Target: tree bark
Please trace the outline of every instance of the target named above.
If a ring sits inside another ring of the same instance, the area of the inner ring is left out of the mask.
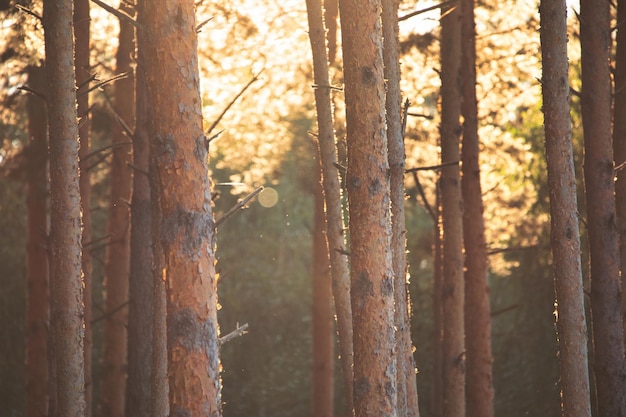
[[[27,301],[26,326],[26,417],[36,417],[48,415],[48,359],[49,287],[48,260],[46,250],[47,242],[45,236],[48,232],[47,209],[48,180],[47,173],[47,116],[45,102],[39,97],[30,94],[27,102],[29,142],[28,151],[27,186],[26,199],[28,239],[27,248]],[[44,66],[28,66],[28,84],[34,90],[44,93],[46,81]]]
[[[313,326],[313,382],[312,413],[313,417],[332,417],[334,406],[334,336],[332,290],[328,244],[326,237],[326,219],[324,197],[322,185],[321,164],[317,155],[317,163],[315,167],[316,179],[313,192],[314,202],[313,253],[313,283],[312,296],[313,312],[312,316]]]
[[[81,274],[81,223],[78,154],[78,133],[76,103],[76,89],[73,60],[74,56],[72,0],[61,0],[54,2],[44,1],[43,19],[48,87],[49,142],[51,222],[49,243],[51,315],[51,340],[53,347],[53,359],[50,372],[57,378],[53,383],[56,395],[52,402],[54,407],[49,411],[52,416],[77,417],[85,415],[83,336],[83,296]]]
[[[433,372],[432,405],[431,409],[434,417],[443,417],[443,316],[442,303],[443,299],[442,295],[443,279],[443,243],[441,225],[441,193],[439,181],[437,179],[436,190],[435,215],[433,229],[434,238],[433,239],[433,321]]]
[[[493,360],[491,346],[491,317],[488,278],[488,259],[483,212],[482,192],[480,178],[478,123],[478,113],[476,93],[476,60],[474,6],[474,0],[462,0],[460,5],[462,18],[461,24],[462,54],[461,62],[462,90],[463,137],[462,142],[462,181],[461,185],[464,208],[463,215],[463,231],[465,254],[465,326],[467,359],[466,364],[466,403],[467,415],[471,417],[492,417],[494,413],[494,395],[492,371]]]
[[[167,354],[170,414],[177,415],[212,417],[221,415],[220,399],[219,348],[217,317],[217,297],[215,273],[215,234],[207,161],[207,145],[202,126],[201,101],[199,86],[195,9],[193,0],[159,0],[145,3],[146,56],[148,91],[153,114],[150,149],[153,201],[158,215],[152,219],[158,222],[158,235],[153,235],[153,243],[163,254],[163,268],[160,272],[165,286],[167,307]]]
[[[350,299],[350,284],[349,271],[345,251],[344,225],[339,178],[337,168],[337,152],[335,143],[329,79],[321,0],[307,0],[307,12],[313,61],[314,82],[319,87],[315,89],[315,96],[318,126],[319,157],[322,165],[322,182],[325,201],[326,219],[333,295],[337,319],[337,327],[347,409],[349,414],[353,415],[353,350],[352,313]]]
[[[566,4],[565,0],[558,1],[542,0],[540,5],[541,27],[543,105],[551,221],[551,241],[555,278],[555,289],[557,305],[557,319],[556,323],[560,350],[559,355],[563,416],[586,417],[591,415],[589,396],[589,379],[587,363],[587,328],[585,320],[576,194],[576,182],[574,169],[568,97],[569,93],[567,43]]]
[[[348,163],[346,180],[349,208],[351,278],[351,293],[354,340],[354,397],[355,413],[357,417],[372,416],[383,417],[396,415],[396,369],[394,323],[394,286],[390,242],[391,234],[389,168],[388,162],[385,111],[385,96],[382,51],[383,44],[380,20],[381,1],[344,0],[339,2],[344,69],[347,130],[347,151]]]
[[[626,365],[624,355],[624,347],[620,282],[620,263],[618,233],[616,222],[615,191],[611,123],[611,102],[612,98],[610,64],[611,30],[610,25],[610,4],[602,1],[581,0],[581,20],[582,86],[581,106],[584,135],[584,169],[590,261],[591,285],[591,309],[594,359],[593,365],[599,414],[603,416],[626,416]]]
[[[460,122],[461,108],[461,81],[460,77],[461,49],[461,31],[460,12],[456,6],[447,6],[442,8],[441,29],[441,156],[443,167],[441,171],[441,195],[443,242],[443,275],[442,298],[443,348],[442,368],[443,374],[443,415],[447,417],[465,417],[465,361],[464,300],[462,204],[460,170],[458,162],[460,155],[459,147],[461,130]]]
[[[399,415],[415,417],[419,416],[417,387],[409,313],[408,270],[406,255],[406,238],[404,200],[405,196],[404,182],[405,157],[403,123],[400,84],[401,76],[399,59],[398,20],[399,0],[382,0],[382,26],[384,42],[383,54],[385,79],[387,84],[386,103],[386,114],[389,164],[390,170],[390,189],[392,228],[391,245],[394,282],[397,370],[397,406]]]
[[[142,59],[138,58],[135,84],[136,117],[135,130],[133,138],[133,164],[134,168],[131,207],[130,264],[129,288],[128,337],[128,373],[125,409],[127,416],[150,417],[152,410],[152,391],[151,387],[153,343],[153,283],[152,266],[153,262],[151,233],[152,229],[151,198],[149,175],[149,143],[148,128],[149,116],[144,63]],[[138,50],[138,57],[143,55]]]
[[[111,163],[109,215],[106,234],[110,237],[105,268],[106,310],[108,315],[104,328],[104,347],[102,393],[102,412],[104,417],[123,417],[125,408],[125,395],[126,387],[128,306],[130,255],[130,212],[128,204],[130,200],[132,180],[130,167],[131,157],[130,139],[121,124],[123,122],[127,127],[132,129],[134,122],[134,77],[131,65],[131,58],[135,48],[134,41],[134,27],[129,23],[120,18],[119,46],[116,55],[116,74],[128,73],[126,77],[116,81],[114,88],[113,109],[115,118],[119,117],[123,121],[115,120],[112,130],[113,156]],[[132,16],[133,9],[128,3],[122,2],[119,9]]]

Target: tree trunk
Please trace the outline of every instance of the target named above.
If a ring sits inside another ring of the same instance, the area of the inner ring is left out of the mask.
[[[326,36],[328,44],[328,58],[327,63],[334,64],[336,60],[337,42],[337,32],[338,4],[338,0],[323,0],[324,12],[324,16],[322,25],[326,27],[327,31],[327,35]],[[321,1],[314,0],[321,3]]]
[[[626,26],[617,24],[615,60],[614,81],[613,130],[613,140],[614,158],[616,170],[615,192],[617,220],[620,246],[621,281],[622,295],[622,319],[623,327],[626,328],[626,297],[623,292],[626,287],[626,167],[626,42]],[[617,22],[624,22],[626,18],[626,0],[617,0]],[[626,346],[626,330],[624,336],[624,343]]]
[[[170,414],[192,416],[221,416],[220,398],[219,349],[217,318],[217,296],[214,263],[215,234],[207,161],[207,145],[202,126],[201,100],[199,86],[195,9],[193,0],[158,0],[145,3],[146,56],[147,86],[153,115],[150,146],[153,202],[159,215],[152,220],[158,222],[158,235],[153,235],[153,244],[162,250],[163,262],[161,273],[167,296],[167,347]]]
[[[345,253],[344,225],[341,198],[341,191],[337,167],[337,153],[334,136],[333,119],[329,84],[328,63],[325,46],[324,27],[320,0],[307,0],[307,10],[309,25],[309,34],[312,50],[314,74],[314,82],[318,87],[315,91],[320,159],[322,166],[322,181],[325,200],[327,231],[327,238],[329,249],[333,294],[337,319],[337,326],[346,401],[346,406],[349,414],[353,415],[353,349],[352,314],[350,300],[349,270]]]
[[[387,82],[386,111],[389,165],[390,169],[390,187],[392,226],[391,248],[394,279],[397,373],[397,406],[399,415],[415,417],[419,416],[415,369],[409,312],[409,296],[407,284],[408,269],[406,255],[406,239],[404,201],[405,194],[404,185],[405,153],[400,84],[401,76],[399,59],[398,20],[399,0],[382,0],[382,26],[384,42],[383,56],[385,78]]]
[[[323,188],[321,182],[321,164],[316,156],[317,162],[315,169],[317,177],[314,186],[313,265],[313,281],[312,296],[313,312],[312,316],[313,326],[313,382],[312,413],[313,417],[332,417],[334,406],[334,347],[335,341],[334,336],[332,290],[328,244],[326,237],[326,220]]]
[[[83,277],[85,334],[84,338],[85,384],[85,396],[87,417],[91,416],[92,410],[92,306],[92,286],[93,264],[91,252],[88,248],[92,240],[91,203],[91,191],[90,174],[87,165],[83,162],[91,150],[90,141],[90,129],[91,129],[88,91],[90,74],[90,11],[89,0],[74,0],[75,50],[75,64],[76,82],[78,87],[77,104],[77,111],[79,119],[79,148],[80,174],[79,183],[81,199],[82,223],[82,247],[87,249],[83,250],[81,264]]]
[[[439,180],[437,180],[436,189],[435,216],[433,230],[434,237],[433,240],[433,322],[433,367],[432,410],[433,417],[443,417],[443,313],[442,309],[443,265],[443,248],[441,224],[441,196]]]
[[[568,97],[569,93],[567,46],[566,1],[542,0],[540,5],[541,27],[543,105],[551,217],[551,242],[555,275],[555,287],[557,306],[557,330],[560,350],[559,355],[563,415],[574,417],[587,417],[591,415],[589,396],[589,379],[587,363],[587,328],[585,320],[580,254],[580,245],[576,195],[576,182],[574,170]]]
[[[148,127],[149,117],[144,62],[138,58],[136,76],[136,120],[133,141],[133,164],[134,168],[131,207],[130,264],[129,287],[128,340],[128,375],[126,397],[126,416],[147,417],[151,416],[152,392],[151,388],[153,333],[153,283],[152,266],[153,262],[151,230],[151,199],[149,175],[149,144]],[[139,56],[144,55],[139,51]]]
[[[102,393],[102,412],[104,417],[120,417],[124,416],[127,359],[128,294],[130,259],[130,223],[128,203],[131,197],[131,151],[130,140],[121,123],[132,129],[134,122],[134,78],[131,66],[131,58],[134,51],[134,29],[132,25],[120,18],[119,44],[116,56],[117,74],[128,73],[126,77],[116,81],[114,88],[114,116],[121,119],[114,122],[112,132],[113,155],[110,174],[110,201],[107,234],[110,238],[105,267],[106,309],[107,313],[104,329],[104,347]],[[119,9],[131,15],[133,11],[129,4],[122,2]]]
[[[51,416],[76,417],[85,415],[83,336],[83,296],[81,274],[81,223],[78,154],[78,133],[76,103],[76,88],[73,63],[74,57],[72,11],[72,0],[61,0],[54,2],[44,1],[43,18],[48,86],[49,141],[51,222],[49,242],[51,315],[51,340],[53,347],[53,359],[50,372],[57,378],[53,383],[56,395],[52,402],[54,408],[49,411]]]
[[[443,348],[442,368],[443,374],[443,415],[447,417],[461,417],[465,415],[465,359],[463,251],[462,202],[459,161],[459,146],[461,130],[460,122],[461,106],[460,66],[461,58],[461,31],[460,12],[456,6],[442,8],[441,29],[441,156],[443,167],[441,173],[441,196],[443,239],[443,275],[442,298]]]
[[[616,223],[615,192],[611,124],[611,95],[610,50],[611,36],[609,3],[601,1],[581,0],[582,92],[581,105],[584,134],[584,168],[590,260],[591,286],[591,310],[594,353],[593,367],[595,378],[598,409],[601,416],[626,416],[626,366],[625,362],[620,284],[620,264],[618,234]]]
[[[488,259],[483,212],[482,192],[480,178],[478,125],[478,116],[476,92],[476,56],[475,39],[474,0],[461,0],[462,28],[462,112],[464,121],[463,128],[462,155],[462,194],[464,207],[463,216],[463,230],[465,253],[465,326],[467,358],[466,363],[466,408],[468,417],[492,417],[494,413],[494,396],[492,370],[493,358],[491,352],[491,317],[488,278]]]
[[[27,246],[27,280],[26,345],[26,417],[38,417],[48,415],[48,335],[49,311],[49,285],[48,262],[46,250],[47,243],[45,237],[48,232],[47,209],[47,118],[45,102],[39,97],[30,94],[27,102],[29,142],[28,147],[27,189],[26,193],[28,241]],[[41,66],[28,66],[28,84],[34,90],[44,93],[46,89],[45,69]]]
[[[394,320],[394,286],[390,244],[391,232],[389,171],[385,119],[385,96],[382,51],[382,34],[380,22],[381,2],[377,1],[344,0],[339,2],[342,33],[347,129],[347,148],[348,164],[346,181],[349,206],[350,252],[351,270],[351,296],[353,317],[354,363],[354,397],[355,413],[357,417],[373,416],[382,417],[396,415],[396,370]]]

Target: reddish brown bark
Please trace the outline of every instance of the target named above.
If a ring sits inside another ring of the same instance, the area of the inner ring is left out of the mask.
[[[380,19],[381,2],[374,0],[368,1],[346,0],[339,2],[344,68],[347,130],[347,151],[348,163],[346,179],[349,211],[351,282],[354,352],[354,404],[356,417],[371,416],[382,417],[396,415],[396,374],[394,319],[394,286],[390,244],[391,228],[387,144],[385,120],[385,96],[382,51],[383,46]]]
[[[551,218],[551,241],[555,278],[555,289],[557,305],[557,329],[559,344],[559,359],[563,415],[575,417],[587,417],[591,415],[589,396],[589,380],[587,362],[587,327],[585,321],[576,194],[576,182],[574,169],[568,96],[569,92],[567,46],[566,1],[542,0],[540,6],[541,26],[543,106]]]
[[[220,398],[219,351],[214,243],[215,235],[207,161],[207,145],[202,126],[201,102],[197,61],[197,40],[194,2],[190,0],[159,0],[144,3],[145,21],[146,70],[149,101],[153,114],[150,146],[153,201],[157,215],[153,219],[158,233],[153,235],[156,261],[162,249],[162,268],[155,273],[165,284],[167,308],[167,367],[170,414],[194,417],[221,416]],[[162,88],[167,88],[168,94],[161,94]]]
[[[332,291],[330,267],[330,261],[326,236],[326,219],[323,188],[321,182],[321,165],[318,158],[318,163],[315,168],[316,178],[313,191],[314,203],[313,250],[313,268],[312,272],[313,280],[312,298],[313,310],[312,318],[313,324],[313,382],[312,413],[313,417],[332,417],[334,404],[334,346],[335,342],[334,335],[334,316],[332,298]]]
[[[45,102],[39,97],[30,94],[27,105],[29,140],[28,149],[27,188],[26,192],[28,241],[27,246],[27,291],[26,336],[26,417],[37,417],[48,414],[48,333],[49,311],[49,285],[48,262],[46,249],[47,243],[45,236],[48,232],[47,209],[47,116]],[[46,88],[45,69],[41,66],[30,66],[28,70],[28,84],[34,90],[44,93]]]
[[[462,0],[460,5],[462,18],[462,60],[461,69],[463,102],[462,100],[463,128],[462,153],[462,194],[464,207],[463,216],[463,231],[465,254],[465,326],[467,358],[466,363],[466,403],[467,415],[471,417],[492,417],[494,413],[494,395],[492,371],[491,336],[491,314],[488,281],[488,258],[483,211],[482,191],[480,177],[478,123],[478,114],[476,92],[476,59],[474,9],[474,0]]]
[[[50,184],[50,208],[51,222],[49,243],[51,315],[50,329],[53,352],[50,372],[56,378],[53,382],[55,397],[51,401],[52,408],[48,412],[53,416],[79,417],[85,415],[83,336],[83,297],[81,273],[81,217],[78,156],[78,133],[76,103],[76,88],[73,62],[74,56],[72,0],[61,0],[54,2],[44,2],[43,18],[48,86]]]
[[[626,416],[626,364],[624,356],[624,347],[620,285],[620,265],[618,233],[616,222],[615,191],[611,126],[611,108],[612,92],[610,62],[611,33],[610,22],[610,4],[603,1],[581,0],[582,91],[581,102],[585,149],[584,161],[585,190],[587,205],[587,219],[589,242],[591,283],[591,308],[595,383],[599,415],[605,416]]]
[[[110,201],[107,234],[110,238],[105,267],[106,308],[108,314],[104,328],[104,344],[102,402],[102,414],[107,417],[122,417],[124,413],[127,359],[128,287],[130,260],[130,231],[129,204],[131,193],[131,154],[130,139],[122,126],[122,122],[118,120],[114,123],[112,131],[113,155],[110,174]],[[116,56],[117,74],[128,73],[126,77],[117,81],[114,88],[114,111],[127,127],[132,129],[134,122],[134,78],[131,66],[131,58],[134,51],[134,29],[132,25],[120,18],[119,44]],[[122,2],[120,8],[128,14],[132,14],[131,6],[127,3]]]
[[[443,326],[443,355],[442,359],[443,381],[443,415],[447,417],[461,417],[465,415],[465,361],[464,298],[462,200],[460,178],[459,157],[461,98],[460,82],[461,38],[460,11],[454,6],[442,8],[441,31],[441,152],[442,164],[448,164],[441,169],[441,195],[443,242],[442,322]]]
[[[315,91],[318,128],[319,156],[322,167],[322,180],[325,202],[326,220],[333,293],[339,339],[339,344],[346,402],[349,415],[353,414],[353,348],[352,315],[350,299],[350,281],[347,260],[344,254],[345,250],[344,226],[339,177],[336,167],[337,161],[337,152],[335,142],[331,101],[329,85],[328,63],[325,46],[324,27],[320,0],[307,0],[307,10],[310,39],[313,59],[314,81],[319,87]]]

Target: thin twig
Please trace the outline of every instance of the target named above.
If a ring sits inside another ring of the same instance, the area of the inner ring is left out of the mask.
[[[248,323],[246,323],[241,326],[237,325],[236,329],[233,331],[224,336],[219,338],[219,344],[222,345],[232,340],[237,337],[241,336],[247,333],[248,325]]]
[[[437,165],[421,167],[410,168],[405,170],[405,173],[410,173],[418,171],[435,170],[439,170],[447,166],[459,165],[460,161],[450,161],[452,162],[448,162]]]
[[[228,104],[221,113],[212,124],[204,135],[209,136],[212,131],[217,125],[232,106],[254,82],[258,80],[260,75],[262,72],[261,70],[259,73],[253,76],[253,77],[240,91]]]
[[[17,88],[17,89],[34,95],[40,98],[46,102],[47,104],[47,98],[45,94],[36,90],[35,90],[30,87],[26,85],[22,85]]]
[[[108,79],[98,83],[86,90],[79,93],[78,96],[83,96],[81,95],[87,94],[93,91],[110,83],[127,77],[129,73],[125,71],[125,73],[118,74]]]
[[[448,0],[433,6],[427,7],[407,14],[398,18],[398,22],[403,21],[415,16],[434,10],[445,7],[454,3],[458,0]]]
[[[492,255],[509,252],[522,250],[526,250],[535,248],[539,246],[538,244],[533,244],[535,245],[521,246],[515,246],[502,248],[498,248],[488,251],[487,255]]]
[[[196,31],[198,34],[201,30],[203,26],[204,26],[212,20],[215,18],[213,17],[211,17],[203,21],[196,26]]]
[[[225,130],[226,129],[223,129],[221,130],[206,140],[207,148],[212,141],[221,135]]]
[[[239,211],[245,208],[248,203],[262,191],[263,191],[264,187],[260,186],[248,195],[243,199],[238,201],[236,205],[234,206],[227,212],[218,219],[216,221],[214,227],[216,229],[225,221]]]
[[[426,209],[434,222],[437,222],[438,217],[434,210],[432,206],[428,201],[425,194],[424,190],[419,180],[417,172],[413,171],[412,173],[415,181],[418,192]]]
[[[107,319],[112,316],[119,311],[123,309],[129,305],[129,304],[128,300],[109,312],[102,315],[96,318],[91,321],[91,324],[94,324],[102,320]]]
[[[36,18],[41,21],[42,21],[42,16],[38,14],[32,10],[23,6],[18,4],[18,5],[15,6],[17,9],[30,15]]]
[[[149,177],[149,172],[146,171],[140,168],[136,165],[132,163],[127,163],[127,166],[131,168],[134,171],[142,174],[148,177]]]
[[[112,148],[123,146],[128,146],[132,145],[132,141],[129,141],[125,142],[119,142],[110,144],[98,149],[92,151],[86,155],[81,158],[81,164],[83,163],[90,158],[94,156]]]
[[[409,115],[408,111],[410,104],[410,102],[408,98],[406,98],[404,103],[403,110],[402,125],[401,130],[401,134],[403,142],[404,142],[406,131],[407,122],[408,116]]]
[[[99,0],[90,0],[102,8],[120,19],[125,21],[137,28],[139,28],[138,22],[129,15],[122,11],[118,10],[103,2]]]

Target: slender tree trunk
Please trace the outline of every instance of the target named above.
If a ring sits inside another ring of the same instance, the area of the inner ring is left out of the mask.
[[[333,294],[337,319],[337,328],[339,335],[339,346],[344,383],[346,406],[351,416],[353,412],[353,348],[352,315],[350,299],[350,290],[349,273],[345,250],[344,225],[341,198],[341,191],[337,167],[337,153],[334,136],[333,119],[329,84],[328,63],[325,46],[324,27],[320,0],[307,0],[307,9],[309,24],[309,35],[312,49],[314,73],[314,82],[318,87],[315,91],[320,159],[322,166],[322,182],[324,191],[327,227],[327,237],[329,249]]]
[[[131,151],[130,140],[121,123],[132,129],[134,122],[134,76],[131,67],[131,58],[134,51],[134,27],[120,18],[119,44],[116,56],[118,74],[127,73],[126,77],[117,81],[114,87],[114,108],[115,118],[121,118],[114,123],[112,131],[113,155],[110,176],[110,203],[107,233],[110,238],[105,267],[106,309],[108,315],[104,328],[104,344],[102,402],[102,412],[104,417],[120,417],[124,415],[125,401],[127,358],[128,295],[130,259],[130,220],[128,203],[131,197]],[[133,11],[128,3],[122,2],[119,9],[131,15]]]
[[[28,145],[27,194],[27,226],[28,232],[27,255],[27,307],[26,338],[26,417],[38,417],[48,415],[48,334],[49,312],[49,278],[45,236],[48,232],[47,209],[47,118],[45,102],[39,97],[30,94],[27,101],[29,141]],[[28,66],[28,84],[35,91],[45,92],[46,77],[43,66]]]
[[[54,408],[49,411],[51,416],[76,417],[85,415],[83,336],[83,296],[81,274],[81,223],[78,154],[78,133],[76,103],[76,88],[73,62],[74,58],[72,0],[60,0],[55,2],[44,1],[43,18],[48,86],[49,143],[51,222],[49,243],[51,315],[51,340],[54,354],[50,372],[57,378],[54,382],[56,397],[52,402]]]
[[[443,167],[440,181],[441,189],[442,222],[443,232],[443,275],[442,298],[443,348],[443,415],[447,417],[465,417],[465,357],[463,253],[462,202],[459,161],[461,98],[460,71],[461,55],[461,31],[460,12],[456,6],[454,10],[447,7],[442,8],[441,33],[441,156]]]
[[[326,219],[324,197],[322,185],[321,164],[317,156],[317,164],[315,168],[317,178],[314,185],[313,267],[313,303],[313,395],[312,399],[313,409],[312,417],[332,417],[334,406],[334,336],[332,290],[328,244],[326,237]]]
[[[382,26],[384,42],[383,54],[385,78],[387,82],[386,109],[388,152],[390,171],[390,186],[392,225],[392,233],[391,242],[394,277],[397,371],[397,387],[398,415],[416,417],[419,415],[415,368],[409,313],[409,296],[407,284],[408,269],[406,255],[406,239],[404,201],[405,194],[404,185],[405,153],[400,84],[401,76],[399,59],[398,20],[399,0],[382,0]]]
[[[551,217],[551,242],[555,275],[555,287],[557,306],[557,319],[556,323],[560,350],[559,357],[563,416],[586,417],[591,416],[589,396],[589,379],[587,363],[587,328],[585,320],[580,254],[580,245],[576,195],[576,182],[574,169],[568,97],[569,93],[567,44],[566,1],[542,0],[540,5],[541,27],[543,105]]]
[[[626,22],[626,0],[617,0],[617,26],[615,59],[614,82],[613,129],[613,140],[614,158],[616,170],[615,192],[618,229],[620,246],[621,281],[622,295],[622,319],[623,327],[626,328],[626,297],[623,292],[626,287],[626,167],[626,41],[626,26],[618,22]],[[624,336],[624,343],[626,346],[626,330]]]
[[[603,1],[581,0],[582,95],[581,102],[585,149],[584,158],[585,189],[586,193],[591,277],[591,310],[594,353],[593,368],[595,377],[598,409],[601,416],[615,416],[626,417],[626,365],[624,355],[624,347],[620,282],[620,264],[618,234],[616,223],[615,193],[611,123],[611,88],[610,57],[611,36],[609,3]]]
[[[441,196],[439,179],[437,180],[436,189],[435,216],[433,230],[434,237],[433,242],[433,346],[433,377],[432,400],[432,413],[434,417],[443,417],[443,317],[442,302],[443,298],[442,294],[443,280],[443,246],[441,224]]]
[[[151,230],[151,199],[149,175],[149,165],[148,106],[145,73],[142,60],[138,59],[136,75],[136,120],[133,141],[133,164],[134,168],[131,207],[130,263],[129,290],[128,343],[128,374],[126,398],[126,416],[147,417],[151,416],[152,392],[151,388],[153,333],[153,283],[152,266],[153,262]]]
[[[380,22],[381,1],[344,0],[339,2],[344,68],[347,130],[347,147],[348,165],[346,182],[349,205],[351,280],[351,296],[353,317],[354,345],[354,394],[355,416],[360,417],[370,416],[383,417],[396,415],[396,369],[394,323],[394,286],[390,242],[391,234],[389,170],[385,118],[385,96],[382,51],[382,32]]]
[[[326,36],[328,44],[328,63],[332,65],[336,62],[337,40],[337,34],[338,28],[337,24],[338,14],[338,0],[323,0],[324,13],[323,22],[327,30],[327,34]]]
[[[207,146],[203,131],[197,60],[197,43],[194,0],[156,0],[145,3],[146,56],[147,86],[153,113],[151,141],[150,145],[153,203],[159,216],[152,219],[159,222],[157,236],[153,235],[153,242],[163,253],[163,267],[161,271],[167,298],[167,343],[170,415],[203,416],[220,416],[219,339],[217,321],[217,294],[214,264],[215,234],[207,161]]]
[[[91,202],[91,191],[90,174],[87,166],[81,163],[79,183],[81,199],[82,223],[82,248],[88,248],[82,251],[82,262],[85,333],[84,339],[85,383],[85,395],[87,416],[91,416],[92,410],[92,307],[92,277],[93,263],[89,245],[92,240]],[[76,82],[78,87],[77,104],[77,111],[79,119],[79,161],[83,161],[90,152],[90,129],[89,96],[87,92],[89,88],[90,69],[90,9],[89,0],[74,0],[75,54],[75,64]]]
[[[467,358],[466,365],[466,403],[467,415],[471,417],[492,417],[494,413],[494,395],[492,371],[491,336],[491,317],[488,278],[488,259],[483,212],[482,192],[480,178],[478,123],[478,116],[476,92],[476,56],[475,39],[474,0],[461,0],[462,28],[462,110],[464,122],[463,127],[462,156],[462,194],[464,207],[463,216],[463,230],[465,253],[465,325]]]

